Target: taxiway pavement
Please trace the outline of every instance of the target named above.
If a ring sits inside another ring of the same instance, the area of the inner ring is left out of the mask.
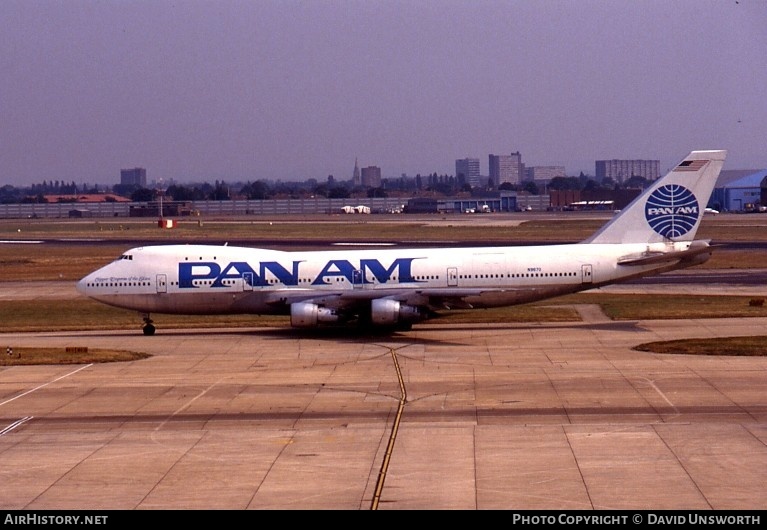
[[[564,323],[465,325],[422,324],[408,332],[385,336],[272,329],[161,330],[151,338],[132,331],[94,332],[12,333],[0,335],[0,345],[106,347],[145,351],[153,357],[135,362],[86,365],[0,368],[0,506],[8,510],[139,509],[330,509],[353,510],[440,509],[576,510],[760,509],[767,504],[764,478],[767,472],[767,357],[661,355],[633,350],[640,343],[677,338],[767,334],[767,318],[613,322],[589,305],[579,307],[583,321]]]

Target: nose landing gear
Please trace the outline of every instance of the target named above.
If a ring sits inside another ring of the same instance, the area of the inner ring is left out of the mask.
[[[153,326],[153,321],[148,314],[144,314],[143,317],[144,324],[142,329],[144,335],[149,336],[154,335],[156,329],[154,325]]]

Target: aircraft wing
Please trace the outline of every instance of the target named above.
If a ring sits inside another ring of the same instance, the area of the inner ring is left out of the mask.
[[[411,306],[426,307],[432,310],[445,309],[471,309],[476,307],[466,300],[470,298],[476,299],[496,296],[533,297],[540,290],[534,287],[504,288],[465,288],[450,287],[446,288],[414,289],[389,289],[385,290],[375,289],[343,290],[319,293],[315,291],[298,292],[294,290],[277,291],[268,293],[268,304],[279,305],[306,302],[314,303],[326,307],[340,310],[353,311],[361,307],[368,307],[371,299],[391,299]]]

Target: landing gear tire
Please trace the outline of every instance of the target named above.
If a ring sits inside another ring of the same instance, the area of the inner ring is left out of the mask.
[[[149,336],[154,335],[156,329],[154,325],[152,320],[148,314],[143,316],[144,324],[142,329],[145,336]]]

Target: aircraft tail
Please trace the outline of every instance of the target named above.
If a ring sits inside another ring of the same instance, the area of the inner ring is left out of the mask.
[[[652,243],[693,241],[727,154],[726,150],[693,151],[667,174],[656,181],[625,208],[613,219],[583,243]]]

